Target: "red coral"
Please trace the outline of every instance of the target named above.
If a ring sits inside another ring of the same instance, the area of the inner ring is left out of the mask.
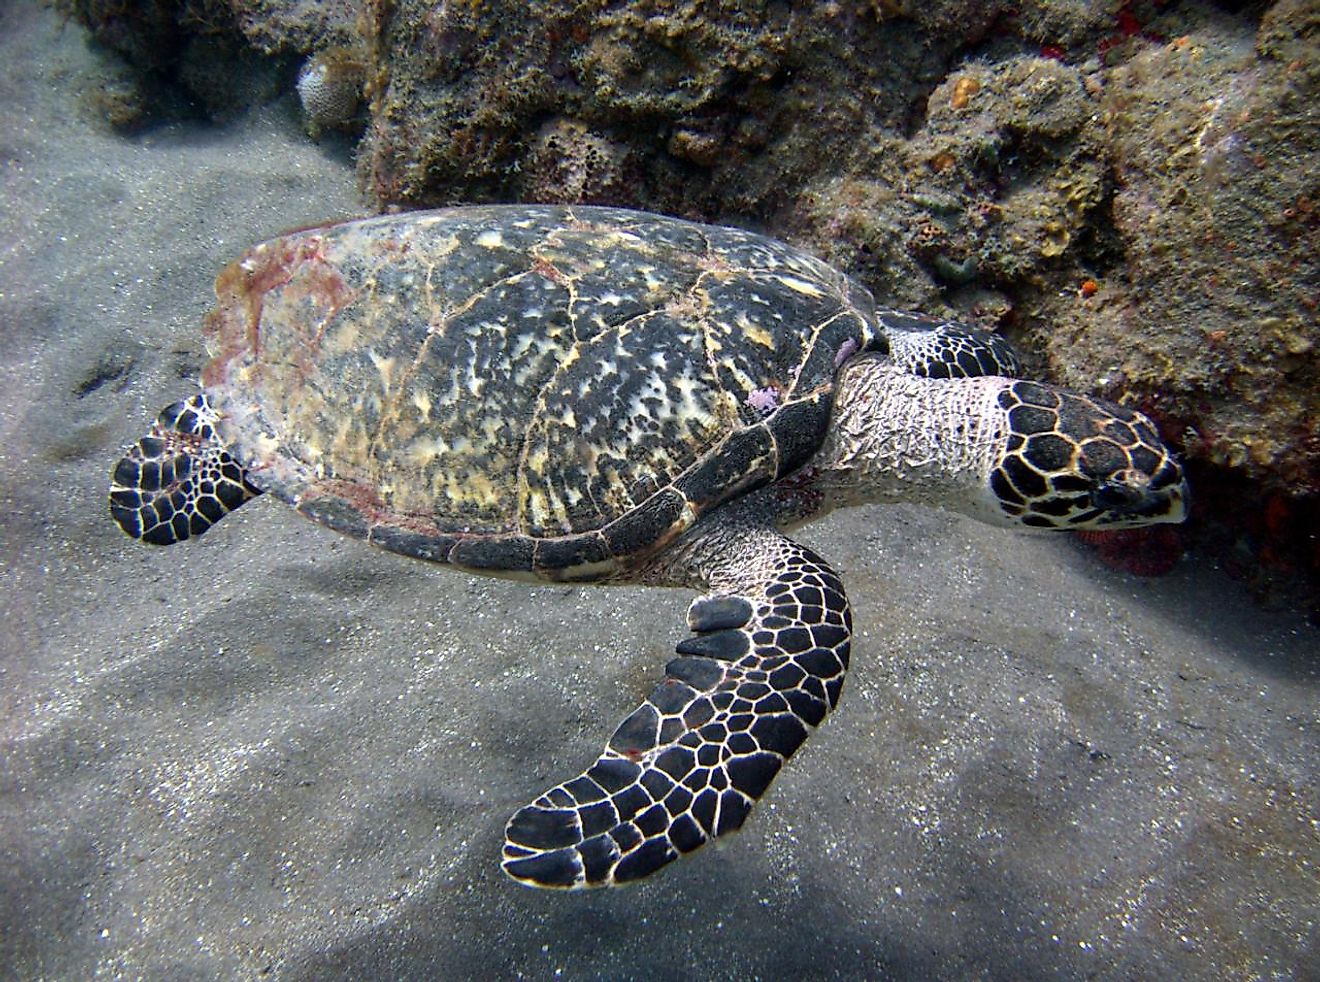
[[[1131,0],[1126,0],[1115,14],[1115,33],[1101,39],[1098,45],[1098,53],[1102,58],[1111,50],[1129,40],[1135,38],[1157,43],[1165,43],[1168,38],[1157,32],[1145,30],[1141,21],[1131,8]]]
[[[1097,530],[1079,531],[1075,533],[1076,538],[1094,549],[1098,559],[1108,567],[1142,577],[1155,577],[1167,574],[1182,556],[1184,548],[1181,532],[1168,524],[1140,528],[1105,531]]]
[[[1115,15],[1116,25],[1120,34],[1125,37],[1134,37],[1141,33],[1142,24],[1126,3]]]

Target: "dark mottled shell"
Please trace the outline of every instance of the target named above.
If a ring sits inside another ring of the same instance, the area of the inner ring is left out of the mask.
[[[667,543],[703,511],[800,466],[817,449],[828,424],[837,363],[853,351],[885,346],[874,328],[870,294],[816,258],[763,236],[642,213],[592,207],[490,206],[386,216],[293,233],[255,247],[221,273],[207,331],[214,357],[203,373],[203,385],[223,414],[221,434],[258,484],[319,521],[400,552],[473,568],[560,577],[601,577]]]

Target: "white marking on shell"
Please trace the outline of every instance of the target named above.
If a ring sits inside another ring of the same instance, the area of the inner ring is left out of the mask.
[[[269,251],[269,243],[262,243],[252,248],[247,257],[241,260],[239,264],[242,269],[247,272],[252,272],[258,267],[257,257],[264,254]]]
[[[385,357],[379,356],[373,349],[368,349],[368,354],[375,367],[382,377],[382,384],[384,389],[388,391],[391,386],[393,370],[395,363],[395,359],[391,357]]]
[[[773,334],[751,320],[745,311],[739,310],[735,316],[735,325],[742,335],[752,342],[772,350],[776,349]]]
[[[813,298],[820,297],[824,295],[823,291],[813,283],[793,277],[778,274],[777,279],[786,286],[794,291]]]
[[[501,247],[503,243],[502,233],[497,229],[487,229],[478,234],[474,240],[475,244],[482,247],[491,249]]]
[[[477,374],[476,367],[475,358],[471,358],[466,366],[467,380],[467,390],[473,396],[480,396],[486,382]]]
[[[423,436],[414,441],[409,448],[408,455],[413,464],[420,469],[426,468],[434,459],[442,454],[446,449],[444,440],[440,438],[430,438]]]
[[[648,396],[658,400],[661,406],[672,405],[668,391],[664,383],[653,377],[647,379],[645,383],[636,394],[629,399],[625,417],[630,420],[651,419],[656,413],[644,401]],[[644,435],[633,426],[633,440],[643,439]],[[664,448],[657,447],[653,449],[659,450]],[[663,409],[659,412],[663,415]]]
[[[685,372],[672,381],[674,388],[680,396],[680,401],[677,408],[679,417],[683,419],[701,418],[703,420],[708,419],[710,414],[704,410],[697,398],[697,392],[704,387],[702,381],[696,378],[689,372]]]
[[[646,281],[648,292],[655,293],[665,288],[665,280],[655,275],[655,267],[646,266],[648,267],[640,267],[638,271]]]

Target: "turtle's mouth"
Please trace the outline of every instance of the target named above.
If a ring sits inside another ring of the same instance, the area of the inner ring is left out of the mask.
[[[1094,507],[1106,511],[1111,518],[1103,524],[1131,524],[1180,523],[1186,519],[1189,500],[1189,491],[1180,469],[1174,464],[1160,470],[1149,482],[1133,482],[1120,477],[1103,481],[1091,492],[1091,500]]]
[[[1186,495],[1182,489],[1175,488],[1171,490],[1143,493],[1138,500],[1117,506],[1107,506],[1107,510],[1118,516],[1120,521],[1130,521],[1139,520],[1151,523],[1180,523],[1186,519]]]

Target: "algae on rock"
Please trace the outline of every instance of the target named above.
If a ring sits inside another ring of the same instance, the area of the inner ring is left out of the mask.
[[[1037,332],[1056,374],[1067,383],[1095,387],[1144,403],[1187,425],[1188,451],[1215,464],[1236,468],[1291,492],[1320,492],[1320,154],[1320,13],[1314,4],[1287,2],[1274,6],[1254,34],[1233,17],[1211,15],[1169,44],[1148,47],[1111,74],[1102,102],[1117,183],[1111,216],[1124,253],[1115,292],[1077,312],[1061,330]]]

